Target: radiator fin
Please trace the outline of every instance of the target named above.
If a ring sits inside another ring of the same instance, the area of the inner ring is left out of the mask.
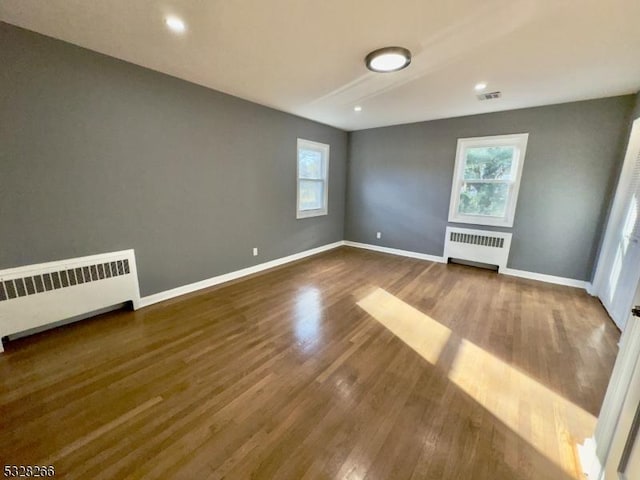
[[[456,232],[450,232],[450,240],[454,242],[461,243],[477,245],[495,248],[504,248],[504,238],[485,235],[468,234],[464,233]]]
[[[99,281],[113,277],[130,274],[129,259],[115,261],[80,267],[73,269],[67,269],[15,279],[0,281],[0,301],[5,301],[21,297],[35,295],[52,290],[71,287],[85,283]]]

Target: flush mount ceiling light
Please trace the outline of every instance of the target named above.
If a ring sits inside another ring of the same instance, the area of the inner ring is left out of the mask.
[[[368,69],[375,72],[392,72],[400,70],[407,67],[411,62],[411,53],[408,49],[401,47],[387,47],[371,51],[365,58],[365,63]]]
[[[481,83],[477,83],[474,88],[476,91],[480,91],[484,90],[487,86],[488,85],[484,82],[479,82]]]
[[[176,33],[184,33],[186,29],[186,25],[185,25],[184,21],[177,17],[173,16],[168,16],[164,19],[166,24],[169,29]]]
[[[362,107],[358,105],[356,106],[354,106],[354,111],[356,112],[360,112],[362,111]]]

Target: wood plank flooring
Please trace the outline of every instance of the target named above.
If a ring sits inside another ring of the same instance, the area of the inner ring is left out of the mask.
[[[470,267],[438,264],[344,247],[255,277],[132,312],[116,312],[8,343],[0,361],[0,465],[55,465],[57,478],[98,479],[245,479],[508,479],[563,480],[580,478],[574,445],[591,435],[617,351],[618,333],[597,300],[580,290],[509,277]]]

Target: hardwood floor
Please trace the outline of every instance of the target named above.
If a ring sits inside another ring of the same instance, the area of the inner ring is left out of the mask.
[[[329,479],[579,479],[574,445],[591,435],[617,351],[618,333],[597,300],[580,290],[513,278],[465,266],[437,264],[344,247],[237,283],[183,297],[134,312],[116,312],[5,344],[7,352],[0,358],[0,465],[55,465],[57,478],[100,479],[141,478],[182,479],[226,478]]]

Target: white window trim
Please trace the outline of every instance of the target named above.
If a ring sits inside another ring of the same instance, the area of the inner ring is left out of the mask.
[[[328,175],[329,171],[330,149],[330,145],[299,138],[297,139],[296,160],[296,218],[299,219],[328,215],[328,198],[329,180]],[[324,195],[323,200],[323,207],[318,209],[308,210],[300,210],[300,191],[299,160],[299,150],[302,148],[318,149],[322,151],[323,165],[323,180],[324,186],[323,191]]]
[[[458,138],[454,173],[452,185],[448,222],[460,223],[491,226],[512,227],[514,220],[528,139],[528,133],[468,138]],[[464,172],[464,153],[467,148],[480,147],[487,147],[489,146],[515,146],[516,152],[514,157],[515,167],[515,177],[510,187],[509,198],[504,217],[494,217],[478,215],[466,215],[458,213],[458,207],[461,189],[464,182],[463,176]]]

